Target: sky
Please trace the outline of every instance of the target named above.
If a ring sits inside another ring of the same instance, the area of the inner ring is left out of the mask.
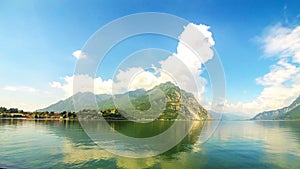
[[[184,63],[198,83],[198,93],[194,93],[202,105],[206,106],[210,104],[211,87],[210,80],[205,70],[205,64],[213,57],[209,53],[211,48],[215,50],[222,63],[226,80],[226,96],[224,113],[241,113],[251,116],[262,111],[276,109],[290,104],[300,93],[300,2],[296,0],[284,1],[285,0],[271,1],[249,0],[245,1],[233,0],[208,0],[194,1],[172,0],[161,1],[139,0],[92,1],[50,0],[41,1],[33,0],[22,1],[10,0],[0,0],[0,75],[2,79],[0,83],[0,106],[11,107],[32,111],[45,107],[73,95],[73,80],[76,63],[89,57],[81,50],[89,38],[105,25],[119,18],[132,14],[146,12],[160,12],[174,15],[189,21],[177,40],[166,37],[151,35],[134,36],[121,42],[112,48],[98,68],[96,75],[91,80],[95,82],[95,90],[97,94],[111,92],[110,87],[114,80],[112,76],[121,84],[129,81],[123,78],[139,72],[134,81],[130,82],[132,90],[141,87],[148,89],[159,83],[171,80],[163,69],[169,70],[178,76],[186,71],[182,69],[174,69],[174,64]],[[185,48],[182,42],[193,33],[193,28],[204,35],[203,48],[194,46],[202,52],[207,50],[208,54],[204,53],[205,59],[200,62],[193,59],[194,55]],[[147,56],[147,51],[138,53],[125,63],[122,71],[116,71],[116,67],[127,57],[138,51],[150,48],[159,48],[169,52],[158,52],[157,57]],[[150,59],[149,63],[156,62],[154,66],[148,65],[153,71],[145,70],[138,66],[138,57],[143,61]],[[90,78],[82,75],[77,78],[84,80]],[[120,85],[117,91],[123,91]],[[186,83],[186,88],[193,88]],[[160,73],[154,76],[153,72]]]

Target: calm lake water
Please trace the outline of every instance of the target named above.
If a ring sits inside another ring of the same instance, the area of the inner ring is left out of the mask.
[[[221,122],[217,130],[207,142],[200,145],[198,140],[201,130],[201,124],[194,125],[190,134],[184,138],[184,140],[175,147],[168,151],[158,156],[140,159],[127,158],[114,155],[102,149],[98,146],[86,135],[79,122],[61,121],[39,121],[8,119],[0,119],[0,131],[1,135],[0,144],[0,167],[13,168],[122,168],[186,168],[300,168],[300,122],[296,121],[225,121]],[[114,129],[129,135],[136,133],[147,137],[162,131],[173,123],[159,121],[152,125],[153,133],[143,132],[146,129],[141,126],[122,121],[124,122],[110,122]]]

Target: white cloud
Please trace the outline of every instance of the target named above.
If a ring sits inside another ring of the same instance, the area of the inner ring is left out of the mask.
[[[256,79],[257,83],[262,85],[265,86],[276,86],[280,85],[285,82],[289,80],[297,73],[298,69],[295,65],[288,63],[286,60],[282,59],[275,63],[277,64],[271,66],[271,68],[270,72],[266,74],[262,77],[260,77]]]
[[[107,81],[103,80],[102,79],[101,77],[98,77],[94,79],[94,83],[95,93],[98,94],[104,94],[102,93],[111,94],[112,92],[112,87],[113,81],[111,79],[105,80]]]
[[[294,99],[300,95],[300,80],[299,82],[300,74],[300,67],[296,66],[296,64],[292,63],[288,63],[287,61],[281,60],[276,63],[276,64],[271,66],[271,71],[267,74],[262,77],[257,79],[258,83],[263,85],[265,87],[264,88],[260,95],[257,99],[260,102],[263,109],[271,109],[280,108],[286,106],[291,103]]]
[[[134,90],[142,88],[146,90],[150,89],[157,85],[169,81],[173,81],[166,73],[160,72],[161,76],[157,77],[150,72],[146,71],[141,68],[131,68],[125,71],[120,70],[118,73],[114,82],[112,79],[104,80],[103,81],[101,77],[93,78],[87,75],[83,75],[67,76],[62,78],[63,82],[59,82],[55,81],[49,84],[54,88],[61,89],[65,93],[65,97],[69,97],[73,95],[78,92],[92,92],[96,94],[116,94],[124,92],[130,90]],[[74,87],[74,82],[76,84]]]
[[[93,78],[87,75],[75,75],[73,76],[67,76],[63,78],[62,78],[64,82],[59,82],[53,81],[55,82],[50,83],[51,87],[60,89],[64,91],[66,97],[69,97],[78,92],[92,92],[96,94],[102,94],[106,93],[107,94],[111,94],[112,92],[112,80],[110,79],[106,81],[99,77],[93,79]],[[76,82],[76,86],[74,86],[74,81]]]
[[[264,88],[257,100],[261,105],[262,109],[267,110],[279,108],[287,105],[291,103],[294,99],[300,95],[300,69],[299,65],[300,61],[300,25],[294,28],[290,28],[284,27],[278,24],[269,29],[268,34],[264,37],[263,41],[265,53],[270,56],[276,57],[280,60],[270,67],[270,72],[264,75],[263,77],[257,78],[257,83],[264,86]]]
[[[249,102],[244,103],[242,102],[234,103],[230,103],[226,100],[224,104],[224,113],[242,113],[249,116],[250,117],[254,115],[255,113],[263,111],[263,110],[260,104],[256,102],[256,100]]]
[[[147,71],[142,68],[138,67],[134,67],[126,70],[119,70],[116,76],[115,82],[113,85],[113,93],[117,93],[124,92],[130,90],[130,91],[138,89],[143,89],[148,90],[161,83],[164,83],[169,81],[173,81],[173,80],[170,76],[160,69],[156,68],[156,72],[154,73]]]
[[[72,53],[73,55],[77,60],[87,58],[86,54],[80,50],[77,50]]]
[[[77,91],[93,91],[92,87],[90,85],[94,80],[94,93],[98,94],[103,93],[114,93],[118,93],[130,90],[141,88],[148,90],[161,83],[172,81],[178,84],[182,88],[190,92],[193,92],[198,98],[200,101],[202,95],[205,90],[205,86],[207,82],[204,78],[200,76],[202,72],[201,68],[203,64],[212,58],[214,54],[212,47],[215,43],[212,37],[212,34],[209,30],[210,27],[202,24],[198,25],[191,23],[186,26],[179,38],[179,42],[177,48],[177,52],[170,56],[165,60],[160,61],[158,67],[151,66],[156,71],[155,73],[144,70],[142,67],[132,67],[125,70],[118,70],[115,79],[111,79],[104,81],[99,77],[94,79],[86,75],[67,76],[63,78],[64,82],[63,83],[57,82],[52,82],[51,87],[62,89],[66,94],[66,96],[70,96]],[[78,59],[86,56],[79,49],[72,54]],[[73,82],[76,77],[76,89],[73,93]]]
[[[134,76],[139,73],[144,71],[144,69],[139,67],[134,67],[126,70],[118,70],[118,71],[115,77],[114,82],[115,82],[113,86],[113,93],[118,93],[119,91],[123,91],[123,92],[129,89],[129,85],[131,81],[132,81]],[[134,88],[133,85],[132,88]]]
[[[270,56],[278,56],[278,54],[280,58],[290,58],[295,62],[300,63],[300,26],[298,26],[294,28],[290,28],[284,27],[280,24],[278,24],[274,26],[270,28],[269,28],[267,36],[263,37],[263,41],[264,45],[265,53]]]
[[[276,63],[270,66],[270,72],[256,79],[257,84],[261,85],[264,87],[260,95],[251,102],[243,103],[232,104],[226,103],[226,112],[241,112],[253,114],[263,111],[276,109],[284,107],[288,105],[296,98],[300,95],[300,69],[299,65],[300,61],[300,26],[293,28],[288,28],[278,24],[274,26],[269,28],[265,36],[261,40],[263,44],[265,54],[269,57],[274,57],[278,59]]]
[[[201,100],[202,95],[205,90],[205,86],[207,82],[204,78],[200,76],[202,72],[201,68],[203,64],[212,58],[214,54],[212,47],[215,43],[212,37],[212,33],[209,31],[209,27],[205,25],[196,25],[190,22],[184,29],[182,33],[179,38],[179,42],[177,48],[177,52],[170,56],[166,59],[159,62],[159,67],[154,67],[152,64],[152,68],[157,71],[154,73],[149,72],[140,67],[136,67],[130,68],[126,70],[119,70],[116,76],[116,80],[117,82],[114,87],[114,92],[138,89],[139,88],[149,89],[159,84],[164,82],[171,81],[179,85],[183,89],[187,91],[191,92],[196,96],[198,100]]]
[[[27,92],[31,93],[39,91],[38,90],[32,87],[24,86],[5,86],[3,89],[7,91],[18,92]]]
[[[187,25],[182,33],[179,38],[179,43],[177,47],[177,57],[183,61],[183,62],[189,66],[193,66],[193,69],[197,69],[201,68],[201,64],[206,62],[211,59],[212,59],[213,55],[213,51],[211,47],[214,46],[215,43],[212,37],[212,33],[208,31],[210,27],[205,25],[199,24],[201,25],[196,25],[192,23],[191,23]]]
[[[202,72],[201,68],[204,63],[213,58],[214,53],[212,48],[215,43],[212,37],[212,34],[209,30],[210,26],[202,25],[203,24],[197,25],[190,23],[185,28],[183,32],[179,38],[179,43],[177,47],[177,52],[165,60],[160,62],[161,68],[171,74],[181,85],[180,87],[190,92],[194,93],[198,100],[202,101],[202,94],[204,93],[207,80],[200,76]]]

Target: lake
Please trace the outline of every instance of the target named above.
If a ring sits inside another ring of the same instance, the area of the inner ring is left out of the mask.
[[[32,120],[0,119],[0,131],[1,135],[0,144],[0,167],[11,168],[121,168],[164,168],[169,169],[180,168],[300,168],[300,121],[222,121],[217,129],[207,142],[199,144],[199,136],[201,132],[201,122],[195,122],[189,134],[177,145],[170,150],[160,155],[146,158],[128,158],[115,155],[101,148],[92,141],[84,131],[79,122],[73,121],[47,121],[43,120],[37,121]],[[152,130],[145,128],[141,125],[123,121],[109,122],[113,129],[129,136],[136,134],[140,137],[149,137],[163,131],[172,125],[172,122],[166,121],[158,121],[152,124]],[[142,132],[148,130],[152,132]]]

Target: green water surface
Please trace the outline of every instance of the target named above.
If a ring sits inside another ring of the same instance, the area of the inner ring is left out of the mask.
[[[103,168],[107,169],[112,168],[164,168],[168,169],[197,168],[300,168],[300,121],[225,121],[221,122],[217,130],[205,144],[199,144],[199,138],[202,127],[202,122],[194,122],[190,133],[176,146],[170,150],[160,155],[152,157],[135,159],[122,157],[115,155],[104,150],[93,142],[84,131],[79,122],[73,121],[42,121],[9,119],[0,119],[0,167],[11,168]],[[123,121],[109,122],[114,130],[129,136],[144,137],[149,137],[165,130],[173,124],[169,121],[158,121],[144,125]]]

